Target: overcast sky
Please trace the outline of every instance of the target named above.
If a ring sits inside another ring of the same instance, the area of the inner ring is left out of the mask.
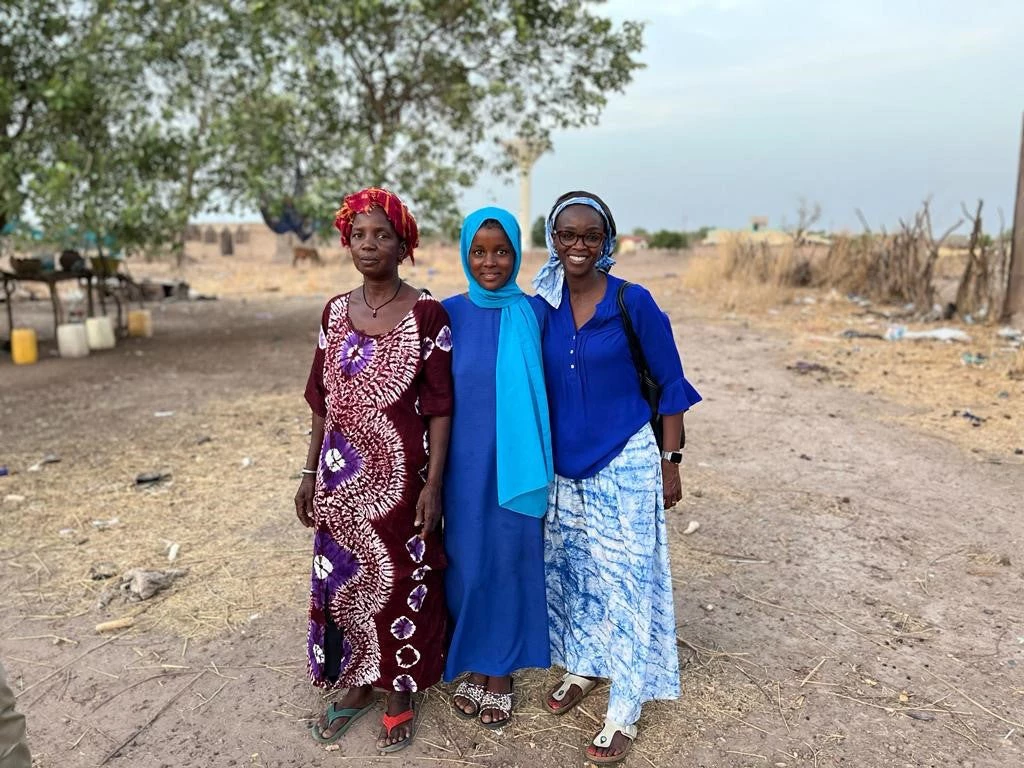
[[[546,212],[557,195],[570,188],[588,188],[602,195],[613,209],[621,230],[745,225],[751,215],[769,215],[773,226],[793,221],[800,197],[822,204],[824,228],[857,227],[856,207],[874,224],[892,224],[932,195],[938,224],[954,221],[961,201],[983,199],[993,216],[1001,206],[1010,225],[1024,106],[1024,0],[612,0],[603,7],[614,19],[635,18],[647,21],[645,65],[624,94],[613,94],[600,126],[556,134],[553,151],[535,166],[532,219]],[[518,188],[488,177],[463,197],[465,209],[495,203],[517,211]]]

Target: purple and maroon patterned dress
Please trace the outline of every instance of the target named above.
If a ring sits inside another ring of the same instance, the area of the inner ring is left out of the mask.
[[[393,330],[370,336],[354,328],[348,317],[349,294],[332,298],[323,312],[320,336],[305,394],[312,410],[324,418],[325,435],[319,458],[314,504],[315,527],[308,637],[309,676],[314,685],[332,689],[370,684],[387,690],[418,691],[437,683],[443,671],[446,615],[442,575],[446,563],[439,528],[421,540],[415,522],[415,507],[427,475],[429,449],[427,417],[452,414],[451,333],[445,309],[425,292]]]

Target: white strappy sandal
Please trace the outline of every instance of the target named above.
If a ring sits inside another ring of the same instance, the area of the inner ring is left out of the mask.
[[[594,747],[603,748],[609,748],[616,733],[620,733],[629,740],[620,753],[606,757],[595,756],[584,749],[586,759],[594,764],[603,765],[618,763],[625,759],[632,748],[638,732],[636,725],[628,725],[606,720],[603,728],[594,738],[591,743]]]
[[[566,673],[561,680],[560,686],[544,700],[544,706],[552,713],[556,715],[562,715],[574,708],[588,694],[596,687],[597,681],[570,673]],[[579,694],[568,699],[566,699],[573,684],[581,690]],[[552,707],[549,702],[549,698],[561,703],[560,707]]]

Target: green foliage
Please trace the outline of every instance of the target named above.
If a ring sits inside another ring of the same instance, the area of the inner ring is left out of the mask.
[[[648,241],[649,247],[660,249],[671,249],[675,250],[684,249],[689,247],[689,239],[687,233],[675,231],[663,230],[659,230],[650,237]]]
[[[546,248],[546,218],[540,215],[534,222],[531,228],[530,237],[531,245],[535,248]]]
[[[458,219],[457,197],[486,167],[508,169],[513,161],[500,142],[517,136],[545,145],[552,130],[596,124],[609,95],[624,88],[640,65],[635,56],[642,48],[642,25],[627,21],[618,27],[591,10],[595,3],[578,0],[422,0],[416,3],[393,0],[281,0],[253,4],[263,38],[247,81],[234,83],[241,100],[227,119],[235,140],[225,147],[222,174],[235,200],[251,204],[264,194],[292,189],[298,172],[311,206],[338,201],[344,192],[369,184],[390,185],[410,200],[425,224],[447,229]]]
[[[641,64],[642,26],[631,21],[617,25],[592,11],[596,3],[583,0],[418,1],[380,0],[115,0],[6,0],[0,8],[0,228],[28,207],[46,229],[96,234],[99,243],[110,237],[126,250],[170,246],[181,252],[183,227],[194,214],[224,206],[250,208],[291,198],[297,209],[328,228],[342,194],[370,183],[391,186],[412,203],[425,228],[446,231],[458,220],[457,197],[484,169],[509,170],[513,161],[502,140],[520,136],[545,147],[553,130],[596,124],[610,94],[623,90]]]

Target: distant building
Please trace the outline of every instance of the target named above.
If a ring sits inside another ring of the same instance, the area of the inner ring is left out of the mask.
[[[633,235],[620,235],[617,239],[619,253],[629,253],[642,250],[646,250],[649,246],[648,240],[645,236]]]
[[[751,223],[751,231],[756,232],[760,232],[768,230],[769,222],[769,218],[766,216],[752,216],[750,221]]]

